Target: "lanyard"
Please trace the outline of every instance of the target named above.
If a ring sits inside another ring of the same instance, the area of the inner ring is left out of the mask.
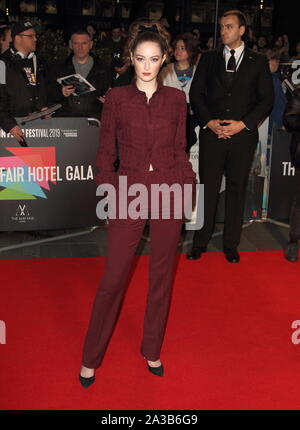
[[[236,71],[238,67],[238,66],[242,59],[243,53],[244,55],[245,48],[244,48],[238,59],[237,63],[236,64]]]

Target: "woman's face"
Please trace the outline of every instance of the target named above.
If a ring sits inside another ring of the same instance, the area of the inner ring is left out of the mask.
[[[258,39],[258,45],[260,48],[265,47],[267,43],[266,44],[266,40],[264,36],[260,36]]]
[[[166,58],[166,55],[163,54],[160,47],[158,43],[150,41],[145,41],[138,44],[134,52],[131,56],[132,63],[135,69],[135,72],[138,79],[144,82],[149,82],[156,79],[162,65]]]
[[[213,37],[209,37],[208,41],[207,42],[207,46],[208,48],[212,48],[214,43],[214,38]]]
[[[178,40],[176,44],[174,54],[176,61],[189,61],[189,55],[186,49],[184,42],[182,40]]]
[[[96,32],[93,26],[89,25],[88,25],[86,29],[87,31],[90,35],[92,38],[96,33]]]
[[[192,33],[194,38],[194,39],[198,41],[200,38],[200,33],[198,29],[193,29]]]

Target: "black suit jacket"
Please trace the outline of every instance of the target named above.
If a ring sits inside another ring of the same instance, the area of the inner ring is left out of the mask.
[[[260,122],[264,120],[271,110],[273,105],[273,84],[271,75],[266,57],[262,54],[253,51],[246,47],[243,58],[239,66],[232,84],[230,86],[226,78],[225,61],[223,47],[203,54],[201,58],[194,76],[190,92],[190,99],[192,107],[201,128],[205,126],[211,119],[221,119],[242,120],[250,131],[246,129],[231,137],[231,142],[239,142],[250,139],[257,143],[258,134],[257,129]],[[218,138],[211,130],[207,128],[203,132],[213,138]]]

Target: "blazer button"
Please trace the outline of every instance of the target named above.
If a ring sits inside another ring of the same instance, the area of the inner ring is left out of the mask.
[[[231,93],[228,93],[228,96],[231,96]]]
[[[226,112],[230,112],[230,108],[229,110],[227,107]]]

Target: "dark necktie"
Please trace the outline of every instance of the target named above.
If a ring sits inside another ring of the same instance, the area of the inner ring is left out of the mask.
[[[236,69],[236,62],[234,54],[235,54],[235,50],[231,49],[233,50],[230,50],[231,56],[228,61],[227,66],[226,72],[227,79],[229,84],[231,84],[234,78],[235,73]]]
[[[228,61],[227,66],[227,71],[230,72],[235,72],[236,70],[236,62],[234,54],[235,54],[235,50],[233,48],[231,51],[230,49],[231,56]]]

